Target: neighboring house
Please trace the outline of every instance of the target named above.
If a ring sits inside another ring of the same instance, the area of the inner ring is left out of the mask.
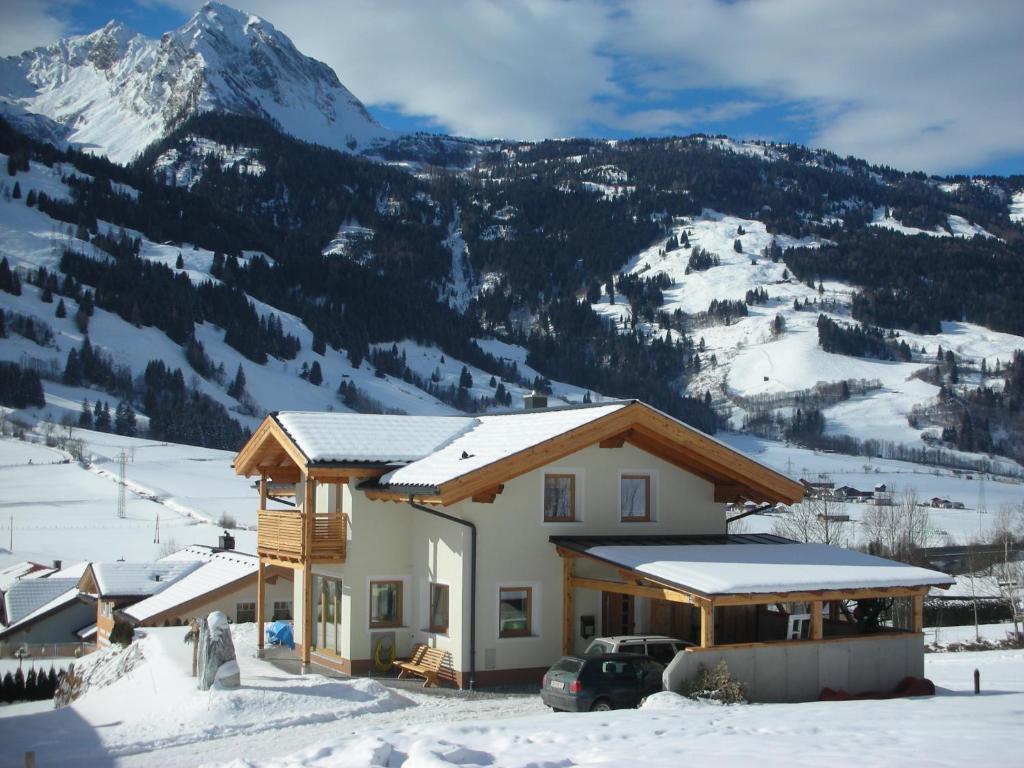
[[[110,563],[91,563],[79,581],[78,588],[81,593],[91,596],[95,601],[94,619],[96,626],[95,638],[99,648],[109,645],[111,632],[116,622],[115,612],[158,594],[200,566],[200,560],[183,561],[131,563],[122,561]]]
[[[828,546],[800,544],[772,536],[727,534],[726,504],[798,502],[805,494],[802,485],[641,402],[625,401],[488,415],[438,417],[289,412],[268,415],[234,460],[237,474],[259,477],[258,589],[262,595],[269,565],[294,569],[296,651],[306,669],[312,662],[358,676],[423,642],[446,652],[446,677],[461,688],[538,680],[561,653],[580,653],[593,634],[668,633],[699,643],[670,664],[665,681],[678,689],[680,676],[725,657],[756,700],[814,699],[824,685],[856,691],[892,686],[904,676],[923,674],[922,599],[930,587],[953,583],[947,575]],[[913,625],[865,637],[844,604],[898,597],[913,600]],[[295,505],[280,509],[269,486],[291,485]],[[263,600],[257,600],[258,623],[266,619]]]
[[[833,498],[839,501],[864,502],[872,499],[874,496],[874,491],[862,491],[851,486],[842,486],[835,489],[833,493]]]
[[[37,568],[26,571],[25,576],[9,585],[3,595],[2,605],[6,626],[0,627],[0,645],[9,648],[13,646],[74,643],[80,639],[75,634],[94,620],[95,607],[91,600],[79,594],[77,587],[78,581],[87,564],[83,562],[65,569]]]
[[[163,558],[160,562],[200,562],[199,566],[157,593],[116,612],[114,617],[121,616],[134,626],[162,626],[186,624],[192,618],[206,617],[211,611],[220,610],[234,623],[254,622],[256,617],[256,574],[259,560],[256,555],[199,545],[194,545]],[[267,597],[271,619],[292,620],[293,586],[291,582],[291,569],[276,568],[268,577]]]

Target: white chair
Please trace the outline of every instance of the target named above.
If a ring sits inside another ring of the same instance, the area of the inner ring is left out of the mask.
[[[789,616],[786,637],[787,640],[797,640],[802,639],[807,635],[811,614],[792,614]]]

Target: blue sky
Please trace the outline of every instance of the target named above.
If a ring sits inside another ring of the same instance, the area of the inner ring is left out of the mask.
[[[1024,3],[1014,0],[966,3],[961,0],[861,0],[856,3],[819,0],[573,0],[447,0],[442,3],[408,0],[237,0],[235,5],[262,16],[291,37],[300,50],[331,65],[342,81],[387,128],[531,139],[571,136],[623,137],[701,132],[809,144],[900,168],[942,173],[1024,173]],[[152,38],[183,23],[200,4],[194,0],[7,0],[8,25],[0,34],[0,52],[10,53],[66,35],[91,31],[113,17]]]

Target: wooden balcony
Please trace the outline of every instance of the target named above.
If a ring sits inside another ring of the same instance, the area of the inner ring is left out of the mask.
[[[346,517],[340,513],[314,514],[312,541],[303,541],[303,515],[300,511],[260,509],[258,513],[257,551],[261,556],[289,562],[344,562],[346,555]]]

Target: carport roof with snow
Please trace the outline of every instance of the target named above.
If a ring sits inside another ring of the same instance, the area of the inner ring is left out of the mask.
[[[751,602],[768,596],[819,593],[855,592],[950,585],[954,580],[946,574],[829,545],[802,543],[771,535],[726,535],[716,536],[591,536],[587,537],[553,536],[549,540],[568,555],[580,555],[632,572],[641,578],[697,596],[712,598],[719,596],[751,596]]]

